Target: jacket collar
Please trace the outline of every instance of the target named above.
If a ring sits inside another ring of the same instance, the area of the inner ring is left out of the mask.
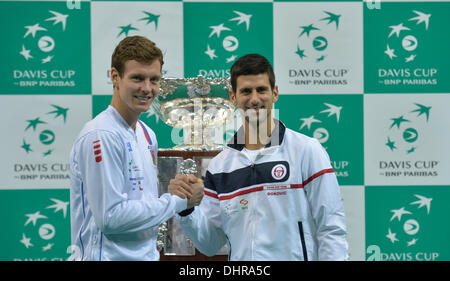
[[[275,147],[281,145],[282,141],[283,141],[286,129],[286,127],[280,120],[276,119],[274,119],[275,127],[269,139],[269,141],[265,146],[264,148],[268,148]],[[234,136],[231,139],[228,143],[227,146],[234,149],[241,151],[245,146],[245,135],[244,128],[245,127],[241,126]]]
[[[133,129],[130,126],[122,116],[117,110],[117,109],[110,105],[109,105],[106,110],[106,112],[112,116],[125,130],[130,131],[134,133]]]

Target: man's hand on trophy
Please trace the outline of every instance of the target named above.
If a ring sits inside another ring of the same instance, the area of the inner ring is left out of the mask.
[[[200,204],[202,199],[204,195],[204,185],[202,179],[191,174],[187,176],[189,183],[191,187],[192,195],[188,200],[187,205],[187,209],[189,209]]]

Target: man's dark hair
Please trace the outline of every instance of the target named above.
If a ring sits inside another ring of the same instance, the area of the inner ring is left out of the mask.
[[[241,57],[235,62],[231,68],[230,75],[231,79],[231,85],[234,92],[236,92],[236,88],[237,78],[242,75],[256,75],[266,73],[268,74],[271,87],[272,90],[275,85],[275,77],[274,72],[272,66],[268,60],[264,56],[257,54],[248,54]]]

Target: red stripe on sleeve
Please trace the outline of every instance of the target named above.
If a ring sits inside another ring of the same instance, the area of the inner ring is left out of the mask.
[[[305,186],[313,180],[318,177],[324,174],[329,173],[334,173],[334,171],[331,167],[330,169],[325,169],[318,172],[313,175],[309,178],[303,182],[303,186]]]

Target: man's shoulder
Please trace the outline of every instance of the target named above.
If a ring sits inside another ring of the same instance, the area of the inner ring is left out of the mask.
[[[293,130],[289,128],[286,128],[286,131],[285,136],[292,138],[295,138],[301,141],[305,142],[309,142],[315,139],[299,132]]]
[[[289,147],[298,147],[304,149],[316,149],[321,147],[321,145],[317,139],[306,135],[288,128],[286,128],[286,131],[285,136],[286,142]]]
[[[328,168],[330,164],[328,153],[322,145],[316,138],[310,137],[295,131],[290,130],[289,135],[287,139],[289,142],[287,146],[290,154],[291,153],[293,152],[299,155],[299,159],[301,159],[302,164],[307,166],[311,165],[314,166],[318,165],[318,167]]]
[[[233,159],[237,156],[238,151],[234,149],[227,147],[225,147],[221,152],[211,159],[208,165],[208,171],[213,174],[223,172],[223,171],[226,167],[230,168],[231,163]]]
[[[77,138],[76,142],[86,138],[86,137],[100,135],[106,137],[110,136],[114,138],[118,136],[118,128],[117,123],[115,126],[113,119],[104,111],[99,114],[93,119],[89,121],[84,125]]]
[[[228,148],[224,148],[223,150],[214,157],[212,158],[210,162],[214,162],[219,163],[224,161],[225,160],[226,160],[233,156],[232,155],[234,151],[233,150]]]

